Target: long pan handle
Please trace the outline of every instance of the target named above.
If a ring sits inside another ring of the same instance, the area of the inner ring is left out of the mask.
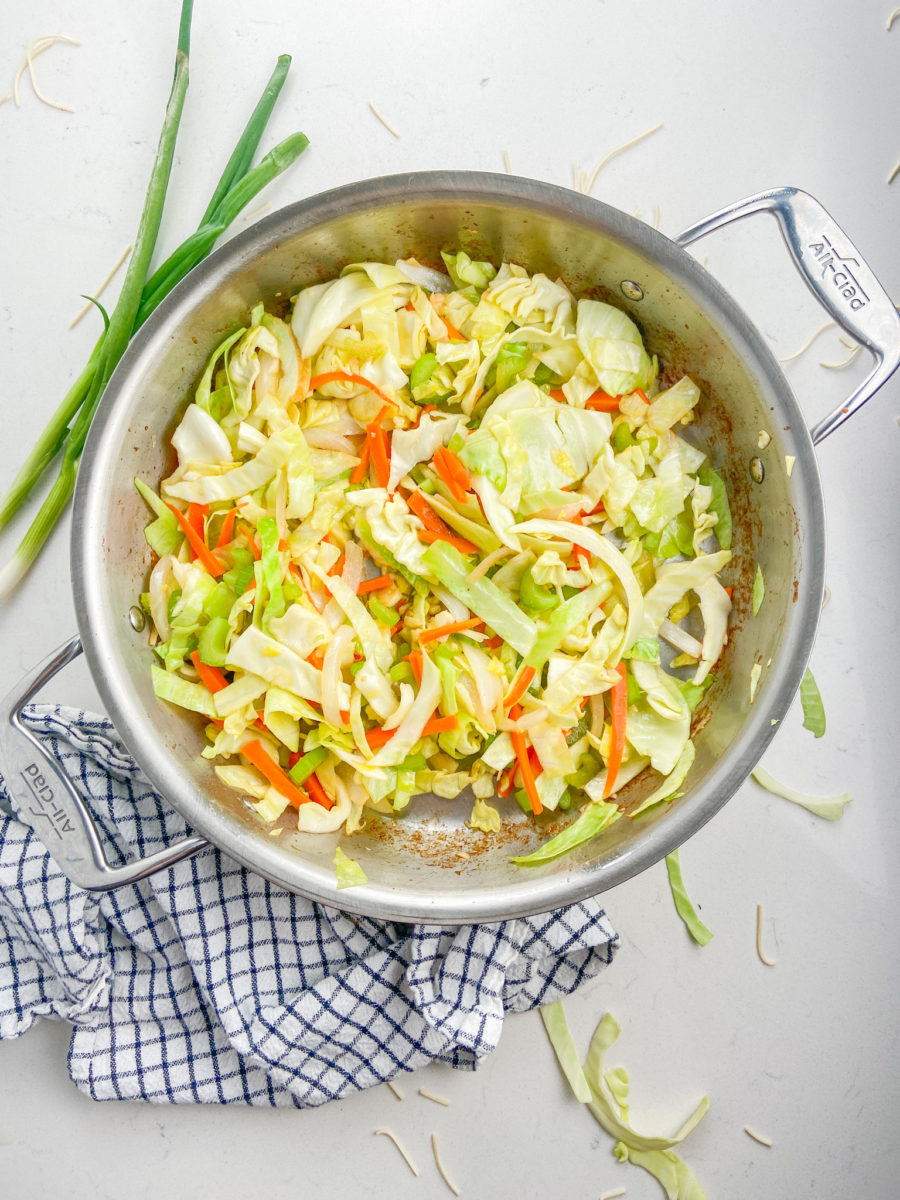
[[[673,240],[684,247],[733,221],[758,213],[769,213],[776,218],[796,268],[819,303],[842,328],[870,351],[875,359],[875,368],[846,401],[811,428],[811,437],[817,445],[860,409],[883,385],[900,366],[900,315],[875,275],[846,234],[817,200],[800,189],[784,187],[761,192],[727,207],[696,223]]]
[[[94,819],[80,794],[60,763],[40,740],[22,721],[22,709],[51,678],[82,653],[79,637],[73,637],[34,669],[0,703],[0,761],[7,790],[16,803],[16,815],[32,827],[60,868],[73,883],[90,891],[108,891],[134,883],[191,855],[208,845],[205,839],[191,835],[164,849],[141,859],[114,868],[107,860]]]

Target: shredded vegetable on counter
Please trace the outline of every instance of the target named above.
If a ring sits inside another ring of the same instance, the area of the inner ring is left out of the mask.
[[[441,270],[409,260],[350,264],[337,279],[304,288],[279,315],[260,304],[215,348],[171,440],[178,466],[157,488],[135,480],[153,515],[145,536],[156,557],[142,602],[153,623],[154,685],[160,698],[206,716],[207,756],[222,781],[243,795],[263,822],[272,823],[292,806],[300,833],[355,832],[373,814],[399,815],[423,792],[451,800],[467,790],[471,827],[491,837],[502,825],[499,805],[534,816],[572,811],[573,823],[518,864],[537,866],[593,837],[622,817],[616,794],[647,767],[665,777],[652,802],[671,799],[692,765],[691,717],[726,643],[731,599],[719,576],[731,563],[732,524],[725,484],[703,450],[683,436],[702,394],[688,376],[664,382],[632,319],[607,303],[574,297],[564,284],[511,263],[495,265],[445,251]],[[339,857],[342,887],[358,881]]]

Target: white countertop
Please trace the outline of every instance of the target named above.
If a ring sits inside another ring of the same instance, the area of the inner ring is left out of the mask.
[[[671,234],[739,196],[788,182],[817,196],[855,240],[893,297],[900,297],[900,183],[884,183],[900,152],[900,23],[885,31],[892,0],[806,4],[704,0],[497,5],[465,0],[449,5],[196,1],[190,89],[160,245],[169,249],[193,226],[278,52],[293,52],[295,64],[265,144],[300,127],[312,148],[263,198],[272,208],[343,182],[401,170],[450,167],[502,170],[505,149],[516,173],[569,185],[573,162],[585,167],[660,120],[664,129],[602,170],[594,194],[628,212],[637,209]],[[624,944],[613,966],[566,1003],[581,1045],[607,1007],[624,1027],[610,1061],[630,1068],[636,1126],[674,1128],[705,1092],[712,1111],[682,1150],[712,1199],[895,1195],[900,1162],[897,1050],[900,811],[897,778],[899,378],[818,451],[828,519],[830,596],[811,663],[827,707],[828,733],[816,742],[793,710],[763,760],[774,775],[814,792],[854,794],[841,822],[825,823],[749,784],[681,852],[685,881],[715,936],[705,949],[692,944],[674,911],[662,863],[604,897]],[[131,1104],[97,1106],[78,1094],[65,1073],[66,1027],[48,1022],[0,1049],[0,1188],[12,1200],[59,1196],[77,1200],[259,1196],[449,1196],[434,1169],[427,1137],[437,1130],[446,1162],[465,1197],[586,1196],[626,1186],[628,1200],[661,1196],[657,1183],[637,1168],[616,1164],[608,1137],[564,1088],[537,1014],[509,1018],[500,1048],[475,1075],[434,1068],[402,1081],[408,1098],[401,1104],[383,1087],[318,1110],[166,1109]],[[0,96],[33,36],[66,32],[84,44],[54,46],[36,65],[45,92],[75,107],[71,116],[40,105],[24,82],[22,108],[0,107],[1,230],[0,353],[3,383],[0,483],[4,486],[85,358],[99,327],[94,314],[70,332],[69,321],[133,236],[169,84],[178,2],[35,0],[0,6]],[[722,231],[699,251],[782,356],[792,353],[825,319],[793,271],[771,220]],[[65,522],[17,595],[0,610],[0,690],[75,631]],[[863,376],[864,355],[842,372],[818,366],[846,356],[834,329],[785,370],[811,422],[826,412]],[[98,701],[81,662],[54,681],[52,699],[92,706]],[[386,1123],[403,1138],[423,1172],[415,1180],[376,1128]],[[755,955],[756,903],[764,904],[766,944],[778,964],[768,969]],[[402,134],[397,140],[367,110],[371,99]],[[449,1097],[449,1110],[418,1097],[420,1085]],[[742,1132],[747,1123],[774,1141],[768,1150]]]

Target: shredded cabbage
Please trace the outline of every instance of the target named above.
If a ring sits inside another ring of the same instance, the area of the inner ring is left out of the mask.
[[[563,283],[509,262],[496,266],[448,249],[442,272],[414,261],[349,263],[338,278],[300,289],[285,316],[254,306],[248,323],[217,346],[170,439],[176,465],[156,490],[135,481],[153,516],[144,536],[157,556],[141,603],[151,616],[155,690],[161,698],[209,718],[204,755],[265,823],[295,811],[299,833],[354,832],[373,814],[401,814],[423,790],[451,799],[472,788],[471,827],[494,837],[512,802],[572,815],[571,824],[517,864],[546,864],[620,821],[625,809],[603,795],[612,770],[615,794],[649,765],[666,777],[642,808],[674,797],[692,763],[690,716],[727,641],[731,604],[720,577],[731,559],[732,528],[726,485],[701,449],[680,435],[703,398],[691,378],[657,381],[657,364],[631,318],[609,304],[574,297]],[[609,699],[627,662],[628,703],[624,721]],[[693,653],[684,678],[659,639]],[[266,774],[251,743],[261,741],[278,769]],[[809,683],[803,690],[810,724],[818,720]],[[521,735],[534,778],[520,774]],[[339,849],[335,866],[342,880],[352,872]],[[621,764],[609,768],[614,741],[622,743]]]

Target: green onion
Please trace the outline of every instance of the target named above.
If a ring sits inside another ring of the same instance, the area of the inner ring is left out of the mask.
[[[294,783],[300,786],[315,772],[328,755],[328,751],[320,746],[309,751],[289,770],[288,774]]]
[[[282,55],[217,185],[198,230],[175,250],[148,280],[147,272],[157,239],[181,115],[187,90],[190,35],[193,0],[183,0],[173,83],[133,251],[118,302],[83,371],[70,388],[0,502],[0,528],[4,527],[25,501],[60,450],[64,451],[57,478],[10,562],[0,572],[0,598],[10,593],[32,565],[71,497],[81,453],[99,400],[133,333],[174,286],[206,256],[220,234],[258,192],[295,160],[308,143],[303,134],[294,134],[278,145],[251,171],[250,164],[289,68],[291,58]],[[167,532],[164,524],[152,523],[154,541],[164,545]]]
[[[371,613],[375,620],[386,627],[391,628],[399,622],[400,618],[400,614],[394,609],[388,607],[379,602],[375,597],[369,599],[368,606]]]
[[[215,616],[201,629],[198,640],[198,651],[199,657],[202,662],[211,666],[222,667],[226,665],[227,657],[226,649],[228,636],[230,632],[228,622],[223,616]]]

